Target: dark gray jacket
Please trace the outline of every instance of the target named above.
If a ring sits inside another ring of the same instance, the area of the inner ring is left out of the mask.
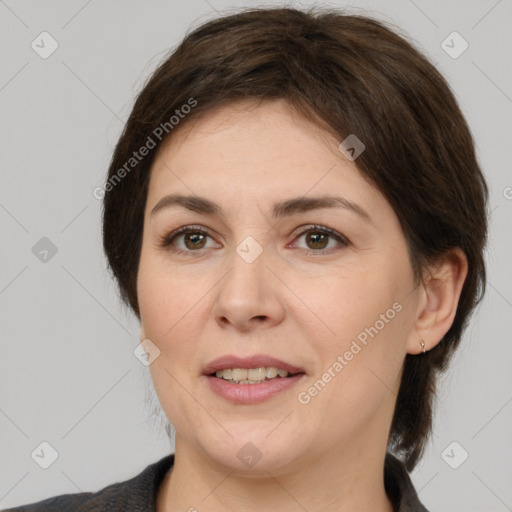
[[[74,494],[67,494],[54,497],[35,503],[5,510],[4,512],[112,512],[120,511],[139,512],[156,512],[155,503],[158,488],[165,475],[175,462],[173,453],[148,466],[138,475],[126,481],[112,484],[95,493],[90,492]],[[402,462],[388,452],[385,462],[385,485],[386,491],[395,508],[395,512],[428,512],[426,508],[420,503],[408,473]]]

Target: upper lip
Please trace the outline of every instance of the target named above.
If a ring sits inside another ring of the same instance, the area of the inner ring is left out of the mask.
[[[242,369],[246,369],[262,367],[274,367],[285,370],[289,373],[293,374],[300,373],[305,373],[304,369],[281,360],[264,354],[258,354],[248,357],[240,357],[232,355],[228,355],[222,356],[212,361],[205,366],[202,373],[209,376],[219,370],[239,368]]]

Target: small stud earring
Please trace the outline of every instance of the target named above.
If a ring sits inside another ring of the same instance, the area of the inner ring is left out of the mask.
[[[425,349],[425,344],[423,340],[420,341],[420,343],[424,354],[426,352]]]

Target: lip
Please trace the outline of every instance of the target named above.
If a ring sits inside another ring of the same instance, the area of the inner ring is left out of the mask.
[[[210,362],[203,370],[203,375],[207,380],[211,390],[224,399],[236,404],[253,404],[260,403],[276,395],[289,389],[305,376],[304,369],[281,360],[264,354],[257,354],[249,357],[241,357],[230,355],[220,357]],[[291,374],[298,374],[288,377],[279,377],[257,384],[236,384],[211,375],[219,370],[239,368],[244,369],[257,368],[259,367],[274,367],[285,370]]]
[[[295,385],[306,376],[304,372],[290,377],[279,377],[257,384],[238,384],[229,382],[223,379],[208,375],[204,376],[207,380],[211,390],[224,399],[233,403],[241,405],[243,404],[247,405],[260,403],[276,395],[289,389]]]
[[[285,370],[289,373],[293,374],[300,373],[305,373],[304,369],[270,356],[262,354],[257,354],[249,357],[240,357],[232,355],[228,355],[222,356],[208,363],[203,370],[203,374],[208,376],[219,370],[239,368],[242,369],[246,369],[262,367],[274,367]],[[259,385],[250,385],[254,387]]]

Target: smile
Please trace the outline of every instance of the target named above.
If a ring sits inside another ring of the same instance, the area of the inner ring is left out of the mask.
[[[279,369],[275,367],[260,367],[248,369],[239,368],[219,370],[215,372],[215,376],[230,382],[241,384],[255,384],[267,381],[276,378],[283,378],[288,376],[289,372],[283,369]]]

